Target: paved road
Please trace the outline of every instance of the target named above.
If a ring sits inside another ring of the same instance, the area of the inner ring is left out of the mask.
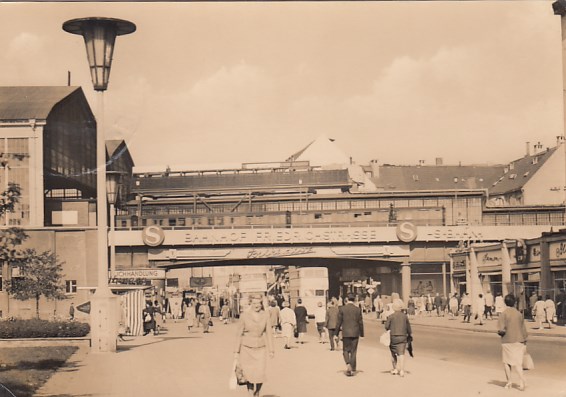
[[[500,337],[494,333],[474,332],[465,330],[436,328],[428,326],[413,325],[415,354],[443,361],[495,368],[495,370],[501,369],[501,350]],[[563,379],[564,375],[566,359],[566,338],[560,338],[530,337],[528,344],[528,350],[533,357],[538,373],[542,376],[554,379]],[[379,336],[383,331],[383,325],[374,321],[366,321],[366,344],[380,348],[387,349],[379,344]]]
[[[406,378],[389,375],[390,363],[388,352],[376,342],[379,326],[374,319],[375,332],[368,327],[368,336],[360,342],[358,374],[350,378],[345,376],[341,351],[330,352],[328,344],[317,344],[315,335],[308,335],[306,345],[295,344],[292,350],[283,349],[283,339],[277,337],[275,358],[268,362],[268,378],[261,397],[342,397],[348,395],[364,395],[437,397],[456,393],[460,397],[507,397],[515,395],[525,397],[566,397],[566,381],[550,379],[537,368],[527,375],[528,387],[525,392],[504,389],[504,376],[497,357],[495,367],[442,360],[426,355],[423,348],[415,359],[408,360]],[[152,397],[160,395],[170,396],[213,397],[246,396],[245,390],[229,391],[227,382],[231,369],[236,328],[235,324],[223,325],[216,320],[211,334],[188,333],[183,323],[167,323],[168,330],[161,335],[132,338],[120,343],[118,353],[108,355],[91,353],[84,348],[72,357],[67,367],[59,370],[36,395],[43,397]],[[421,338],[430,331],[422,330]],[[310,327],[314,333],[314,323]],[[468,333],[472,338],[476,333]],[[376,333],[375,339],[370,335]]]

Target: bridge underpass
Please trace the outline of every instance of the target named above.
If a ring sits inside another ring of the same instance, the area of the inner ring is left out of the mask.
[[[167,277],[176,274],[175,270],[184,269],[192,269],[218,267],[237,270],[241,266],[274,267],[324,267],[328,268],[329,286],[329,296],[337,296],[343,293],[348,283],[354,283],[372,280],[379,283],[376,293],[389,295],[394,291],[402,295],[402,287],[401,264],[408,260],[401,258],[390,259],[386,258],[335,258],[313,257],[268,257],[266,258],[256,258],[233,260],[209,260],[185,261],[163,261],[163,263],[156,263],[157,268],[166,270]]]

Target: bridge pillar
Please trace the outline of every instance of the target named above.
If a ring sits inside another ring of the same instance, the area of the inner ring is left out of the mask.
[[[502,294],[504,297],[511,292],[511,262],[509,254],[508,248],[505,242],[502,242],[501,248],[502,252]]]
[[[409,303],[408,302],[411,291],[411,268],[410,264],[407,260],[401,264],[401,273],[402,283],[401,287],[402,291],[402,299],[405,304]]]
[[[479,308],[475,308],[479,293],[483,293],[481,283],[479,277],[477,258],[475,250],[471,247],[469,255],[470,259],[469,261],[470,265],[469,270],[469,274],[467,274],[467,291],[469,292],[472,302],[472,307],[475,310],[480,310]]]

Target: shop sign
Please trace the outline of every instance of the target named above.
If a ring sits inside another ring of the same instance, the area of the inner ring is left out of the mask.
[[[406,243],[409,243],[417,239],[417,226],[410,222],[405,221],[398,224],[396,230],[396,234],[399,240]]]
[[[190,277],[190,287],[193,288],[213,287],[212,277]]]
[[[495,266],[502,265],[503,260],[501,250],[496,250],[498,251],[478,252],[476,254],[478,265],[478,267]]]
[[[152,247],[156,247],[160,245],[164,242],[165,236],[163,229],[159,226],[155,225],[145,227],[142,231],[142,239],[145,245]]]
[[[533,246],[529,246],[528,250],[529,254],[528,259],[531,262],[540,262],[541,258],[541,254],[540,245],[531,245]]]
[[[118,279],[165,279],[165,269],[133,269],[131,270],[116,270],[111,273],[111,278]]]
[[[177,246],[184,245],[190,246],[205,245],[243,245],[266,244],[300,244],[323,243],[332,244],[364,242],[394,242],[403,239],[410,241],[478,241],[529,238],[533,238],[550,229],[550,227],[540,226],[419,226],[418,231],[410,226],[410,222],[403,222],[398,228],[388,227],[358,227],[258,228],[248,229],[226,228],[183,230],[168,230],[164,231],[158,225],[152,225],[145,228],[143,233],[136,231],[116,231],[115,236],[116,246],[128,246],[145,245],[156,247],[164,243]]]
[[[466,267],[466,256],[455,256],[457,257],[453,257],[453,263],[452,267],[453,271],[465,271]]]
[[[562,259],[566,258],[566,241],[561,241],[563,242],[554,242],[549,244],[549,256],[550,260],[555,260]]]

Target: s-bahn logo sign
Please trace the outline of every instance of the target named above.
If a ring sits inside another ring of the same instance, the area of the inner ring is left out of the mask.
[[[146,226],[142,231],[142,239],[144,244],[151,247],[156,247],[160,245],[164,242],[165,236],[164,232],[162,228],[156,225]]]
[[[397,225],[396,234],[399,240],[403,242],[408,243],[416,240],[417,236],[417,226],[410,222],[402,222]]]

